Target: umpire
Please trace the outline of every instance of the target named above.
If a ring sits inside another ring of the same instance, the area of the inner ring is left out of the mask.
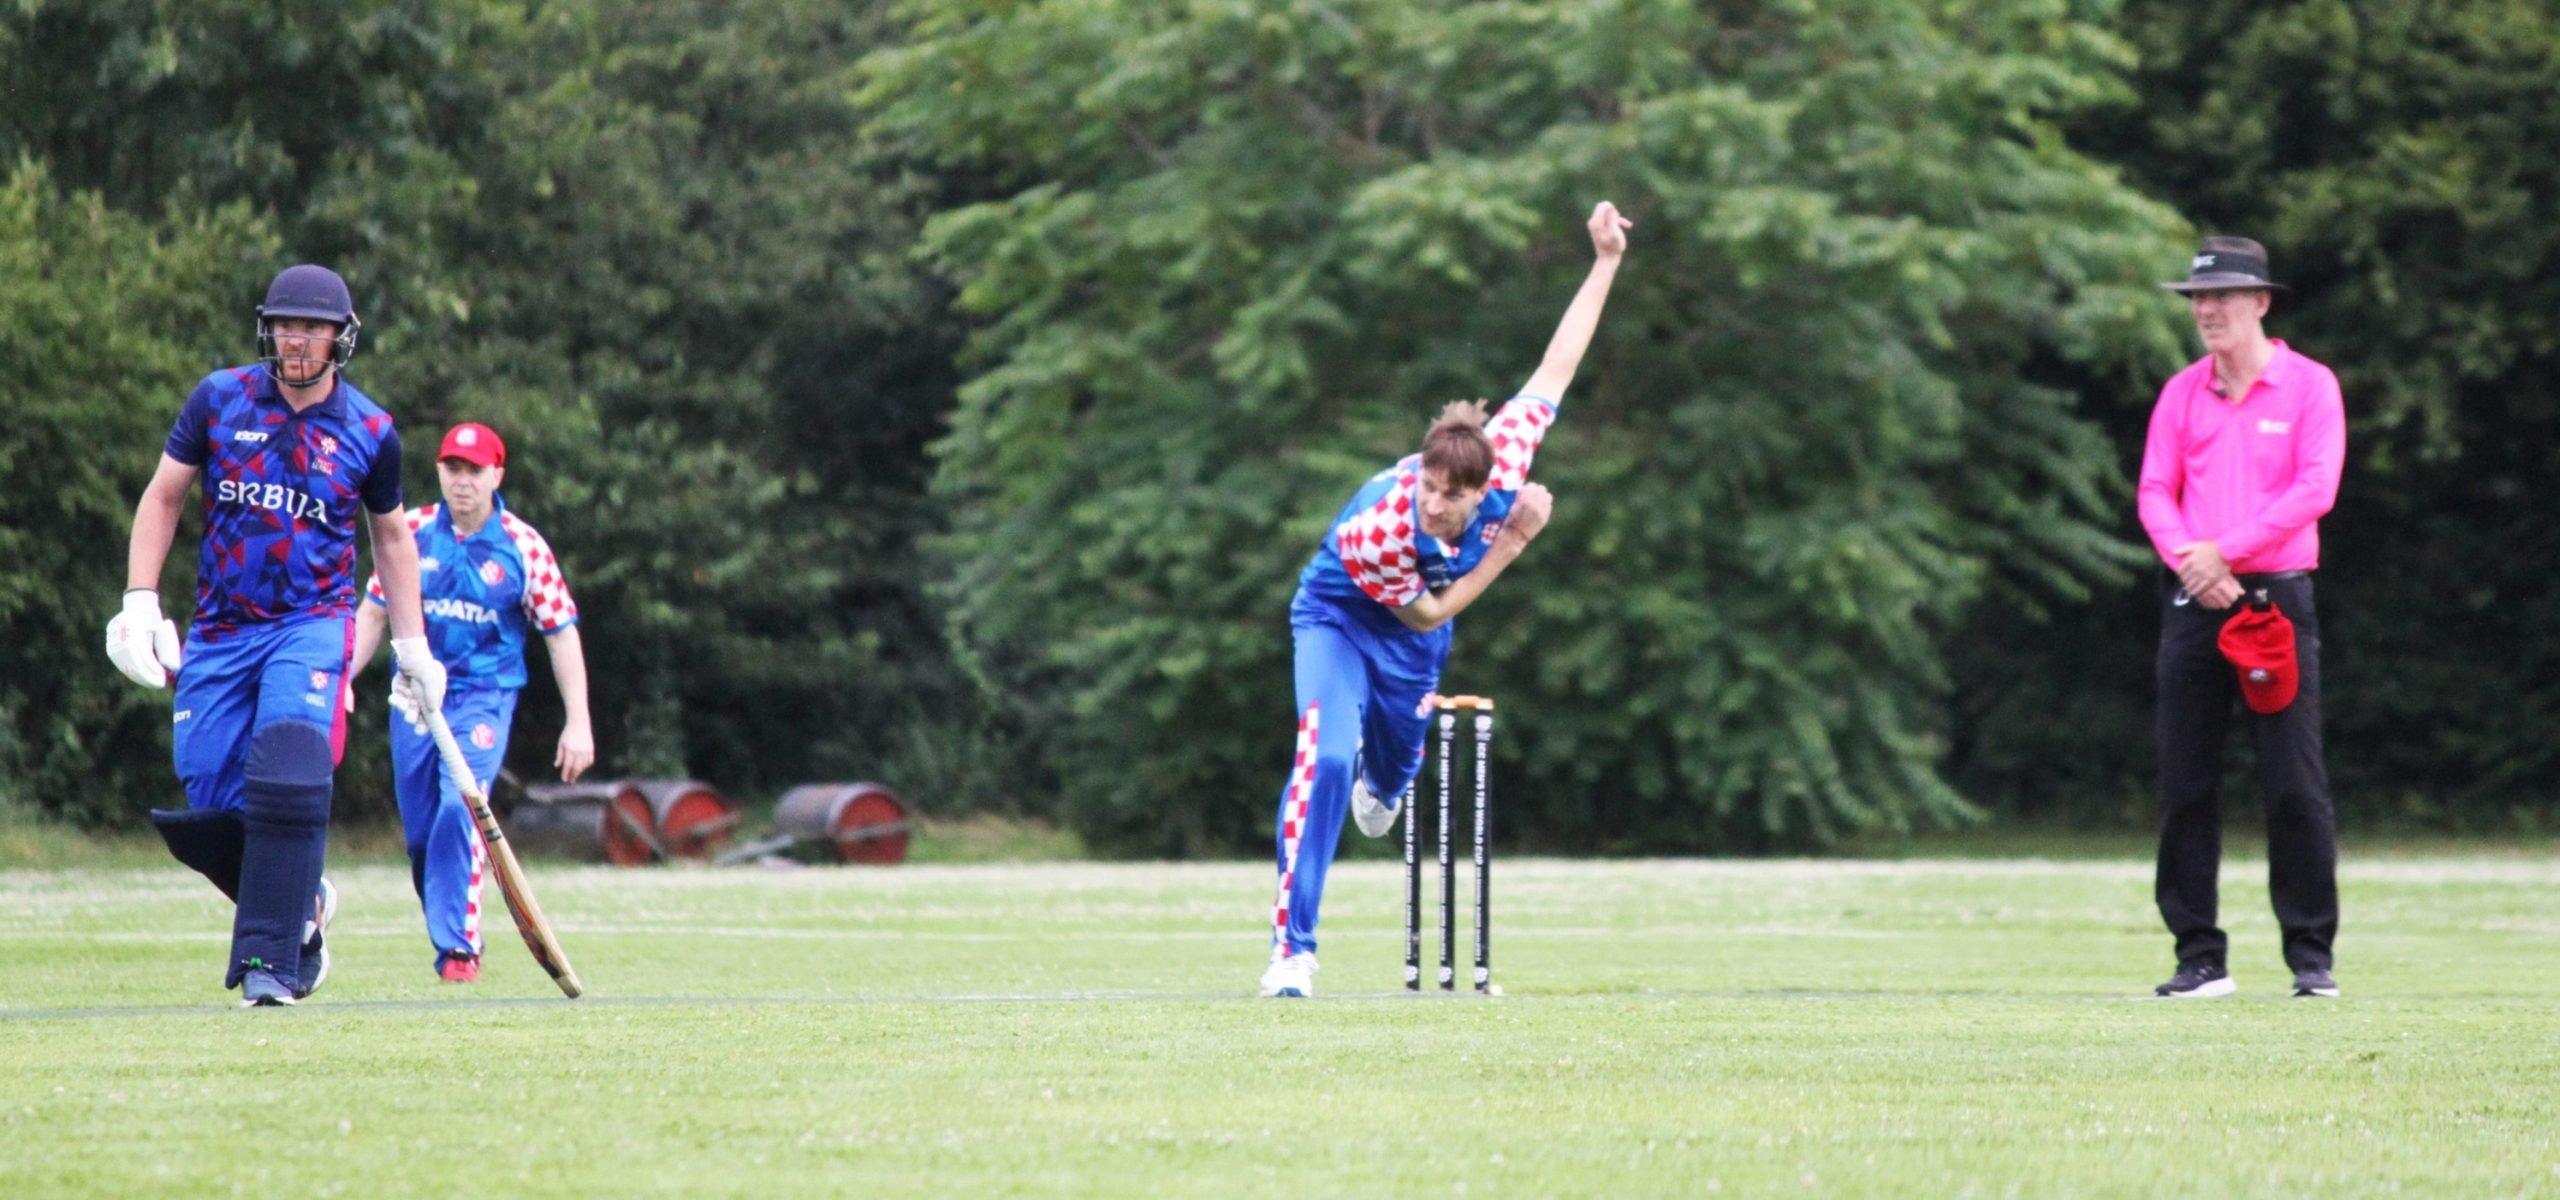
[[[2319,561],[2318,519],[2333,508],[2344,458],[2345,435],[2341,389],[2331,369],[2267,336],[2262,325],[2276,290],[2264,248],[2250,239],[2218,237],[2205,240],[2186,280],[2162,285],[2186,295],[2208,356],[2176,374],[2162,388],[2149,422],[2138,490],[2140,521],[2177,583],[2164,594],[2157,660],[2157,745],[2161,809],[2155,899],[2175,942],[2178,970],[2155,993],[2176,998],[2224,996],[2237,989],[2226,965],[2228,938],[2216,922],[2222,833],[2221,755],[2237,709],[2255,737],[2257,775],[2266,811],[2270,892],[2296,997],[2335,997],[2332,946],[2339,919],[2334,811],[2324,762],[2320,705],[2320,638],[2312,577]]]

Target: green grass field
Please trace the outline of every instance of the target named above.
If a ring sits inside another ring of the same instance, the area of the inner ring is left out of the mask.
[[[298,1009],[239,1011],[219,988],[228,906],[179,868],[112,863],[0,874],[0,1196],[795,1195],[1459,1196],[1798,1195],[2020,1196],[2525,1195],[2560,1193],[2560,854],[2358,857],[2350,847],[2337,1002],[2288,1000],[2258,861],[2233,861],[2224,888],[2240,995],[2216,1002],[2139,999],[2170,968],[2143,861],[1501,861],[1496,866],[1495,999],[1408,997],[1400,990],[1400,868],[1369,860],[1335,872],[1315,1001],[1255,1000],[1271,874],[1262,864],[961,864],[872,869],[617,870],[535,862],[535,879],[591,994],[563,1000],[494,914],[487,975],[469,989],[435,983],[405,869],[376,862],[333,871],[344,895],[329,986]]]

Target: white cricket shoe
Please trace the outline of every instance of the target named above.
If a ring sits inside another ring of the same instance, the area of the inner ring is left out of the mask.
[[[1276,950],[1260,980],[1260,995],[1264,997],[1309,998],[1314,995],[1312,979],[1319,966],[1313,953],[1283,955]]]
[[[302,957],[302,985],[297,992],[297,997],[306,997],[317,991],[326,980],[330,967],[330,955],[325,942],[325,933],[338,908],[338,891],[326,878],[322,876],[315,894],[314,919],[306,921]]]
[[[1362,778],[1355,774],[1351,793],[1350,806],[1355,825],[1363,835],[1372,838],[1384,837],[1393,828],[1398,816],[1398,810],[1380,801]]]

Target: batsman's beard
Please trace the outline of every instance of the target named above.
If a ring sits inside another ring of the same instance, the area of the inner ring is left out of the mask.
[[[285,385],[298,388],[314,386],[326,378],[331,365],[327,358],[295,357],[284,357],[279,360],[279,378]],[[296,377],[295,367],[312,367],[308,375]]]

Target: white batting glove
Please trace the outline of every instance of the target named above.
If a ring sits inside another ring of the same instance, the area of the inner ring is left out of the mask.
[[[181,646],[173,623],[162,615],[156,590],[137,588],[124,593],[121,611],[109,622],[106,632],[106,649],[111,661],[121,673],[144,687],[165,688],[181,663]]]
[[[425,717],[418,711],[414,702],[404,691],[399,680],[395,678],[389,698],[390,708],[419,734],[428,733]]]
[[[394,639],[392,643],[397,675],[393,685],[394,704],[406,702],[403,710],[414,726],[423,727],[427,717],[440,713],[447,683],[445,667],[434,658],[424,637]]]

